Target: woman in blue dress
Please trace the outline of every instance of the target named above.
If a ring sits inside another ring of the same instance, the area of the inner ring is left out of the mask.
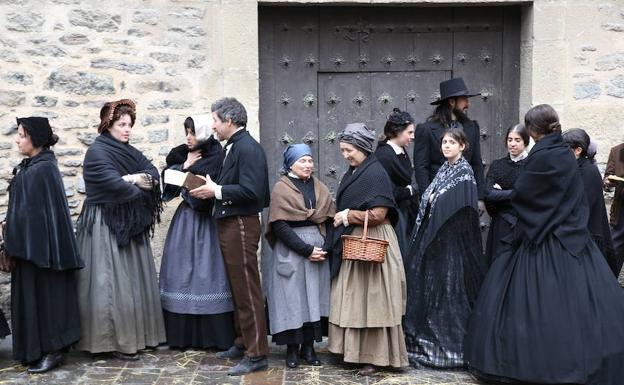
[[[212,215],[213,199],[199,199],[191,197],[186,189],[166,184],[163,198],[166,202],[181,194],[182,199],[172,219],[164,246],[160,274],[160,292],[168,344],[171,348],[212,348],[226,349],[234,344],[234,331],[233,302],[217,235],[216,223]],[[184,123],[186,143],[172,149],[166,158],[167,168],[203,176],[208,175],[215,180],[221,168],[224,156],[220,143],[212,136],[212,116],[208,114],[189,116]]]

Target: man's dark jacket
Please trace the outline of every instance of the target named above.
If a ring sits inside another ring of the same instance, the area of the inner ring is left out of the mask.
[[[446,160],[441,151],[441,140],[445,129],[439,122],[430,121],[417,125],[415,130],[414,149],[414,154],[413,158],[415,177],[418,184],[419,192],[422,195],[437,173],[440,167]],[[472,167],[477,184],[478,194],[479,199],[482,200],[484,196],[484,177],[483,164],[480,149],[480,130],[477,122],[472,120],[463,120],[462,122],[464,132],[468,139],[468,149],[462,154]]]
[[[216,200],[214,215],[216,219],[233,216],[241,216],[257,214],[269,205],[270,193],[269,188],[267,162],[265,154],[259,143],[244,129],[235,133],[228,141],[225,147],[232,146],[226,157],[218,179],[216,183],[222,186],[222,200]]]

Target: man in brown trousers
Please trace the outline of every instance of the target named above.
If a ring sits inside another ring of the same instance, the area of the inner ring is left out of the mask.
[[[214,215],[217,221],[218,234],[235,305],[236,339],[234,345],[229,350],[217,353],[217,357],[225,359],[242,358],[240,362],[229,370],[229,375],[241,375],[267,368],[268,341],[263,295],[258,269],[257,252],[261,234],[261,224],[259,214],[264,207],[268,207],[270,197],[266,156],[261,146],[246,130],[247,118],[244,106],[234,98],[224,98],[215,102],[211,107],[216,134],[221,141],[227,140],[224,150],[226,154],[222,169],[216,183],[208,178],[206,184],[191,191],[192,196],[202,199],[215,198]]]

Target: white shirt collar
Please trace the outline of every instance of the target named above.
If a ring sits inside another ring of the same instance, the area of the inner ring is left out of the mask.
[[[389,139],[386,143],[391,146],[396,154],[399,155],[405,153],[405,152],[404,148],[399,146],[390,140]]]
[[[517,162],[522,160],[526,158],[528,156],[528,152],[525,150],[517,156],[515,156],[515,157],[510,154],[510,158],[513,162]]]

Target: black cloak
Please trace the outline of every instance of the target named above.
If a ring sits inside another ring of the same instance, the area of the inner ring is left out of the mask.
[[[617,256],[615,252],[611,235],[604,198],[602,187],[602,178],[598,169],[590,160],[585,157],[581,157],[577,161],[584,186],[589,210],[588,228],[591,236],[594,241],[603,254],[615,276],[618,277],[622,266],[622,262]]]
[[[589,239],[589,233],[587,227],[588,208],[585,201],[584,190],[575,186],[580,180],[579,173],[575,166],[574,158],[567,144],[562,141],[561,133],[553,133],[543,137],[532,149],[524,170],[517,179],[514,186],[515,193],[512,197],[512,204],[518,216],[519,224],[516,228],[523,233],[517,235],[535,244],[540,244],[551,234],[555,235],[569,253],[577,257],[585,247]]]
[[[375,155],[371,154],[356,168],[350,167],[342,178],[336,196],[337,211],[351,209],[364,211],[376,207],[385,207],[389,208],[387,216],[393,226],[397,224],[398,214],[393,195],[393,188],[388,175],[377,159]],[[350,235],[356,226],[351,225],[347,227],[339,226],[333,230],[333,245],[330,260],[330,266],[332,278],[338,275],[342,260],[342,244],[341,235]]]
[[[54,153],[49,150],[43,150],[34,157],[24,159],[13,171],[15,176],[10,184],[9,191],[10,196],[6,220],[5,246],[7,255],[30,262],[40,268],[47,268],[59,271],[80,268],[84,266],[79,254],[62,180]]]
[[[161,194],[159,184],[160,175],[157,169],[140,151],[129,144],[118,141],[111,136],[107,131],[99,135],[87,151],[83,164],[83,173],[87,198],[84,205],[80,220],[82,228],[89,230],[93,221],[92,210],[94,206],[101,206],[103,220],[115,236],[119,245],[123,246],[129,243],[131,238],[141,235],[153,229],[156,222],[160,220],[160,214],[162,207]],[[147,173],[151,175],[154,185],[152,191],[145,191],[133,184],[124,181],[121,176],[138,173]]]

